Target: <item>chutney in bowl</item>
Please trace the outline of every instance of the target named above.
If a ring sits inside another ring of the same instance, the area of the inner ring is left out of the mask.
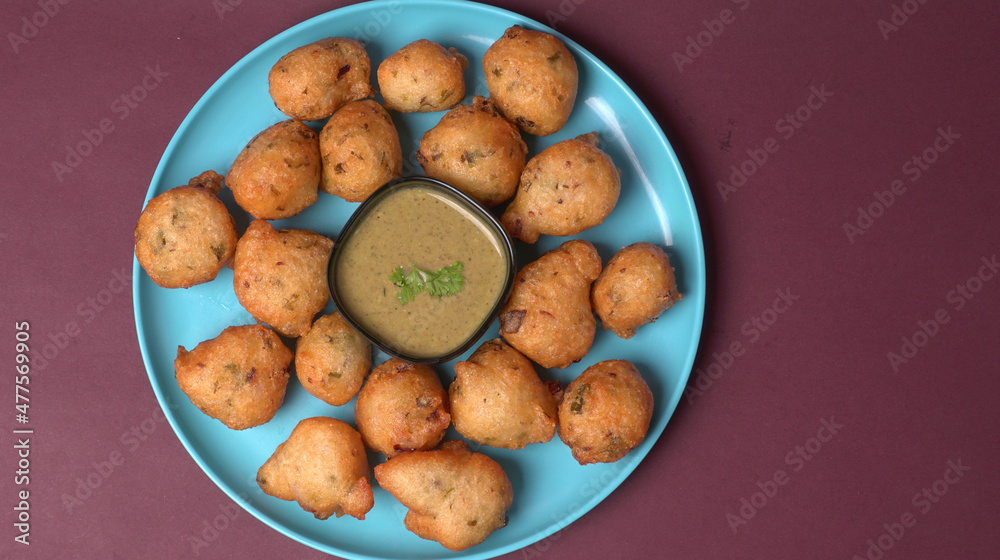
[[[389,182],[373,193],[348,220],[332,253],[329,269],[330,292],[337,308],[354,327],[387,353],[414,363],[440,363],[456,357],[474,344],[491,324],[510,291],[516,267],[511,241],[494,216],[463,192],[443,182],[425,177],[408,177]]]

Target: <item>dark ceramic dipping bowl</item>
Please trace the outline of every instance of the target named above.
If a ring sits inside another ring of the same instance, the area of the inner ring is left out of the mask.
[[[470,348],[490,326],[512,289],[516,263],[510,239],[495,217],[470,197],[446,183],[427,177],[408,177],[388,182],[361,204],[345,225],[330,258],[328,280],[332,300],[345,319],[384,352],[410,362],[432,364],[451,360]]]

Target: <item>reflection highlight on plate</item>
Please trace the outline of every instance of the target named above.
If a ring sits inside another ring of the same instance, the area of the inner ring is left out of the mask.
[[[630,162],[637,173],[645,191],[651,200],[656,200],[658,196],[631,144],[625,134],[620,122],[611,106],[604,99],[597,97],[588,97],[584,102],[594,110],[608,128],[613,141],[621,145]],[[669,220],[662,205],[652,205],[661,229],[665,245],[673,246],[673,239]]]

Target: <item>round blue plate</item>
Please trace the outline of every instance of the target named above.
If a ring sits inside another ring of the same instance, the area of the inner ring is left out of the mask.
[[[168,145],[152,179],[146,201],[210,168],[225,174],[238,152],[259,131],[286,118],[272,105],[267,86],[267,72],[280,56],[297,47],[328,36],[353,37],[365,42],[374,69],[389,53],[423,37],[456,48],[468,57],[466,104],[476,94],[488,95],[481,69],[482,53],[512,24],[545,31],[560,37],[577,58],[580,80],[576,106],[565,128],[545,139],[524,135],[531,155],[556,142],[595,130],[602,137],[602,147],[622,170],[622,193],[617,207],[604,223],[577,236],[595,243],[605,262],[621,247],[641,240],[657,243],[669,252],[684,299],[628,341],[599,328],[592,350],[581,362],[563,370],[541,371],[543,379],[557,379],[565,385],[588,366],[605,359],[628,359],[637,365],[653,391],[656,406],[648,436],[638,448],[616,464],[579,466],[559,439],[514,451],[469,445],[501,463],[514,487],[509,525],[495,532],[485,542],[461,553],[452,553],[434,542],[421,539],[403,528],[404,507],[375,484],[375,505],[363,522],[347,516],[319,521],[295,504],[264,495],[255,483],[255,473],[301,419],[323,414],[353,423],[353,402],[334,408],[309,395],[292,375],[283,406],[271,422],[256,428],[235,432],[197,410],[177,387],[172,366],[179,344],[188,348],[217,335],[227,326],[254,322],[234,296],[231,271],[225,268],[216,280],[185,290],[165,290],[154,285],[136,262],[133,268],[135,318],[140,348],[154,392],[181,442],[205,473],[237,503],[264,522],[292,538],[322,551],[352,559],[488,558],[524,547],[561,529],[599,503],[628,476],[662,433],[683,392],[699,342],[705,302],[705,260],[698,218],[684,174],[662,131],[635,94],[597,58],[554,30],[512,12],[475,3],[450,0],[360,3],[317,16],[270,39],[236,64],[213,85],[189,113]],[[297,216],[275,222],[274,226],[312,229],[335,239],[356,205],[322,193],[317,203]],[[420,138],[444,113],[393,114],[403,145],[405,175],[421,172],[413,157]],[[523,264],[566,240],[544,236],[536,246],[517,244],[518,261]],[[224,190],[222,195],[242,230],[250,220]],[[453,362],[436,367],[446,383],[454,377]],[[496,323],[483,340],[498,336]],[[372,466],[384,458],[370,454]],[[388,357],[376,354],[376,364]],[[322,122],[310,123],[317,131]]]

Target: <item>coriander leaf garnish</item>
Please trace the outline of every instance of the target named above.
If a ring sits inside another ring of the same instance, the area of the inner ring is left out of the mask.
[[[407,273],[402,266],[397,267],[389,278],[392,283],[400,289],[396,297],[403,304],[414,299],[419,292],[425,291],[431,296],[439,299],[444,296],[455,295],[464,289],[463,263],[457,262],[451,265],[435,271],[425,270],[411,264],[411,272]]]
[[[463,266],[462,262],[457,262],[447,267],[445,267],[430,275],[425,280],[425,287],[429,295],[439,299],[443,296],[455,295],[464,289],[465,278],[462,274]]]
[[[396,297],[403,304],[413,299],[417,293],[423,289],[422,281],[418,278],[414,279],[412,275],[407,277],[402,266],[396,268],[390,276],[390,281],[400,289]]]

